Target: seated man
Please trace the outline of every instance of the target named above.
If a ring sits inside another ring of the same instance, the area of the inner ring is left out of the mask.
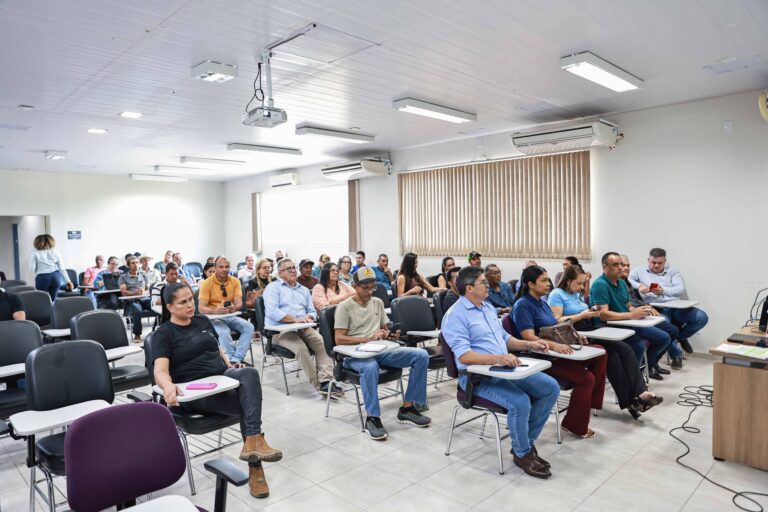
[[[220,256],[215,259],[215,274],[203,280],[199,287],[198,304],[199,313],[207,315],[223,315],[241,311],[243,307],[242,290],[240,281],[235,277],[230,275],[230,263],[226,256]],[[239,364],[243,362],[245,355],[250,347],[254,331],[254,327],[252,323],[238,316],[228,316],[230,317],[212,319],[212,323],[217,334],[222,348],[229,359],[234,364]],[[240,334],[236,348],[231,334],[232,329]]]
[[[194,292],[185,277],[180,275],[178,271],[178,268],[174,262],[171,261],[165,265],[166,274],[165,275],[165,279],[150,288],[151,308],[157,315],[162,315],[161,295],[164,288],[167,284],[171,284],[180,283],[186,285],[192,292],[194,297]]]
[[[153,258],[147,254],[143,254],[139,257],[140,267],[139,271],[144,274],[150,287],[155,284],[159,283],[162,279],[160,271],[155,268],[150,266],[151,261]]]
[[[321,254],[318,259],[317,265],[313,266],[312,270],[311,275],[315,277],[319,280],[322,269],[325,264],[331,260],[330,256],[326,254]]]
[[[124,256],[125,261],[124,265],[122,265],[117,269],[122,273],[126,273],[129,271],[130,267],[129,258],[134,257],[133,253],[128,253]]]
[[[178,269],[181,276],[185,277],[188,282],[194,288],[196,288],[196,281],[194,277],[184,263],[183,256],[181,252],[177,252],[173,254],[173,262],[176,263]]]
[[[458,273],[461,269],[460,267],[453,267],[446,273],[449,290],[443,298],[442,307],[444,313],[458,301],[460,295],[456,286],[456,280]]]
[[[263,294],[266,317],[266,325],[278,325],[282,323],[295,323],[316,322],[317,315],[308,289],[297,282],[297,269],[292,259],[285,257],[277,264],[278,278],[267,286]],[[342,388],[335,386],[329,390],[333,364],[325,349],[323,339],[317,331],[310,327],[299,330],[280,333],[273,337],[273,343],[284,347],[292,351],[312,385],[324,396],[329,392],[335,395],[343,394]],[[314,362],[310,350],[315,354]]]
[[[355,253],[355,264],[351,270],[354,274],[359,268],[366,266],[365,262],[366,256],[365,251],[360,250]]]
[[[129,268],[128,272],[120,275],[118,283],[122,296],[127,297],[134,296],[141,297],[145,295],[149,289],[149,285],[145,274],[139,272],[139,264],[138,260],[135,256],[131,256],[126,260]],[[142,312],[149,304],[149,300],[141,299],[126,301],[125,309],[131,319],[134,342],[141,342],[142,326]]]
[[[546,349],[543,343],[521,341],[505,333],[501,326],[495,309],[487,302],[487,282],[480,267],[467,266],[458,273],[457,286],[462,298],[443,317],[442,334],[454,353],[457,366],[461,373],[458,383],[464,390],[467,386],[466,367],[473,364],[519,366],[521,361],[509,352],[513,350]],[[541,372],[519,380],[510,380],[491,377],[477,382],[474,387],[474,394],[508,409],[507,420],[512,446],[513,462],[527,474],[539,478],[551,477],[550,464],[539,456],[533,444],[540,434],[559,395],[559,386],[555,379]]]
[[[635,268],[628,277],[629,281],[646,302],[668,302],[679,299],[685,296],[685,285],[682,275],[674,268],[666,264],[666,250],[659,248],[655,248],[650,251],[647,268]],[[661,312],[673,325],[679,329],[678,341],[684,350],[689,353],[694,352],[688,339],[708,324],[708,316],[703,310],[694,307],[683,309],[662,308]]]
[[[312,275],[312,269],[314,264],[315,263],[308,259],[302,259],[299,265],[299,269],[300,275],[297,279],[297,282],[311,291],[314,287],[320,280]]]
[[[524,269],[535,266],[539,266],[535,260],[529,260],[524,264]],[[515,294],[521,289],[522,285],[522,279],[519,279],[516,284],[515,287]],[[551,286],[552,289],[555,286]]]
[[[590,297],[590,305],[596,307],[600,313],[599,321],[640,319],[649,316],[657,316],[658,312],[650,306],[633,307],[629,303],[629,295],[627,287],[621,277],[621,258],[619,254],[614,252],[607,252],[602,258],[603,274],[593,282]],[[634,350],[638,363],[642,362],[644,354],[646,350],[645,341],[649,342],[648,354],[649,376],[656,380],[663,380],[658,363],[663,353],[668,350],[673,338],[669,333],[657,327],[631,327],[636,333],[625,340]],[[670,325],[672,332],[676,335],[676,329]]]
[[[509,283],[501,281],[502,276],[501,271],[497,265],[490,264],[485,267],[485,276],[488,282],[488,299],[497,310],[499,314],[509,313],[515,301],[515,293]]]
[[[7,294],[4,288],[0,288],[0,322],[12,320],[25,320],[26,318],[21,301],[16,294]]]
[[[119,286],[119,278],[121,274],[118,266],[119,262],[117,257],[111,255],[107,261],[107,268],[98,273],[93,281],[94,290],[102,291],[109,290],[116,290],[116,293],[101,294],[97,296],[92,292],[85,293],[93,300],[96,299],[97,305],[105,308],[115,310],[119,308],[119,302],[117,297],[120,295]]]
[[[468,254],[468,261],[469,265],[480,267],[482,267],[481,256],[480,252],[475,251],[473,251]]]
[[[244,283],[250,280],[253,276],[255,272],[255,264],[256,258],[254,253],[248,253],[245,258],[245,265],[237,271],[237,276],[240,281]]]
[[[94,281],[96,277],[104,268],[104,255],[97,255],[95,258],[95,265],[86,269],[83,275],[83,281],[81,284],[84,286],[93,286]]]
[[[426,350],[420,348],[400,347],[369,358],[345,358],[343,366],[358,371],[367,415],[365,428],[371,438],[377,440],[387,439],[388,434],[381,421],[378,394],[379,371],[381,367],[410,368],[407,389],[405,393],[403,405],[398,409],[397,420],[401,423],[409,423],[418,427],[427,427],[432,419],[419,413],[414,404],[422,406],[426,404],[426,380],[429,357]],[[353,274],[353,286],[356,294],[336,306],[335,319],[335,342],[340,345],[365,343],[370,341],[386,339],[392,336],[387,327],[388,320],[386,315],[383,301],[372,294],[376,287],[375,275],[371,267],[363,267]],[[394,337],[398,337],[399,333],[394,333]]]
[[[395,280],[392,272],[388,266],[388,256],[383,253],[379,255],[377,262],[377,266],[373,268],[376,278],[376,282],[377,286],[381,286],[390,292],[392,289],[392,282]]]

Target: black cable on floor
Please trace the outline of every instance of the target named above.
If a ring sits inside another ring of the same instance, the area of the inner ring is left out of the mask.
[[[768,496],[768,494],[752,491],[737,491],[716,482],[694,468],[680,461],[691,452],[690,448],[688,444],[680,438],[673,434],[676,431],[681,430],[688,433],[697,434],[701,432],[700,428],[689,426],[688,425],[694,412],[700,407],[713,407],[713,387],[709,385],[703,385],[701,386],[688,386],[684,387],[684,392],[678,395],[679,399],[676,404],[691,409],[686,420],[681,425],[670,430],[668,434],[682,444],[686,450],[683,454],[676,458],[676,462],[682,466],[696,473],[708,482],[733,494],[732,500],[735,506],[740,509],[749,512],[764,512],[763,506],[748,495],[757,496]],[[755,505],[756,509],[748,508],[739,504],[738,499],[745,500]]]

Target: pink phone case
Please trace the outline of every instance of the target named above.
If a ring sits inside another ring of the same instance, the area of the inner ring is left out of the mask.
[[[208,390],[213,389],[217,387],[217,383],[192,383],[194,384],[190,384],[185,388],[188,390]]]

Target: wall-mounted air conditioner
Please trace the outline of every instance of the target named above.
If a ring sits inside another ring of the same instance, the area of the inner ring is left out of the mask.
[[[526,133],[517,133],[510,136],[511,141],[517,150],[527,155],[552,153],[599,147],[614,147],[620,138],[618,125],[601,119],[595,122]]]
[[[269,177],[269,184],[271,188],[277,188],[284,187],[295,186],[299,184],[299,174],[296,172],[288,172],[270,176]]]
[[[322,168],[322,175],[327,178],[338,181],[345,181],[376,176],[383,176],[391,174],[391,161],[384,159],[363,159],[352,163]]]

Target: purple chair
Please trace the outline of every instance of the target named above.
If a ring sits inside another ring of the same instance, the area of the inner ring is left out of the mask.
[[[499,474],[504,474],[501,441],[509,436],[509,434],[501,435],[501,429],[498,415],[506,415],[507,411],[504,407],[481,397],[474,396],[473,389],[473,384],[484,377],[477,375],[471,375],[467,374],[467,391],[463,390],[457,383],[457,398],[458,404],[454,408],[445,454],[449,456],[452,441],[453,433],[456,428],[482,417],[484,422],[480,436],[484,437],[485,426],[489,415],[495,420],[495,436],[499,467]],[[441,333],[439,337],[439,343],[445,355],[447,374],[452,378],[458,378],[460,373],[457,367],[453,352]],[[459,406],[465,409],[471,409],[483,412],[482,413],[458,424],[456,422]]]
[[[136,505],[136,498],[170,486],[182,477],[186,468],[185,454],[179,438],[174,420],[167,408],[152,401],[115,406],[92,413],[77,420],[71,424],[64,441],[65,462],[67,469],[67,492],[69,505],[74,512],[94,512],[115,506],[120,509]],[[222,512],[226,509],[227,483],[241,486],[248,482],[248,475],[229,461],[220,459],[206,462],[205,468],[216,475],[215,512]]]

